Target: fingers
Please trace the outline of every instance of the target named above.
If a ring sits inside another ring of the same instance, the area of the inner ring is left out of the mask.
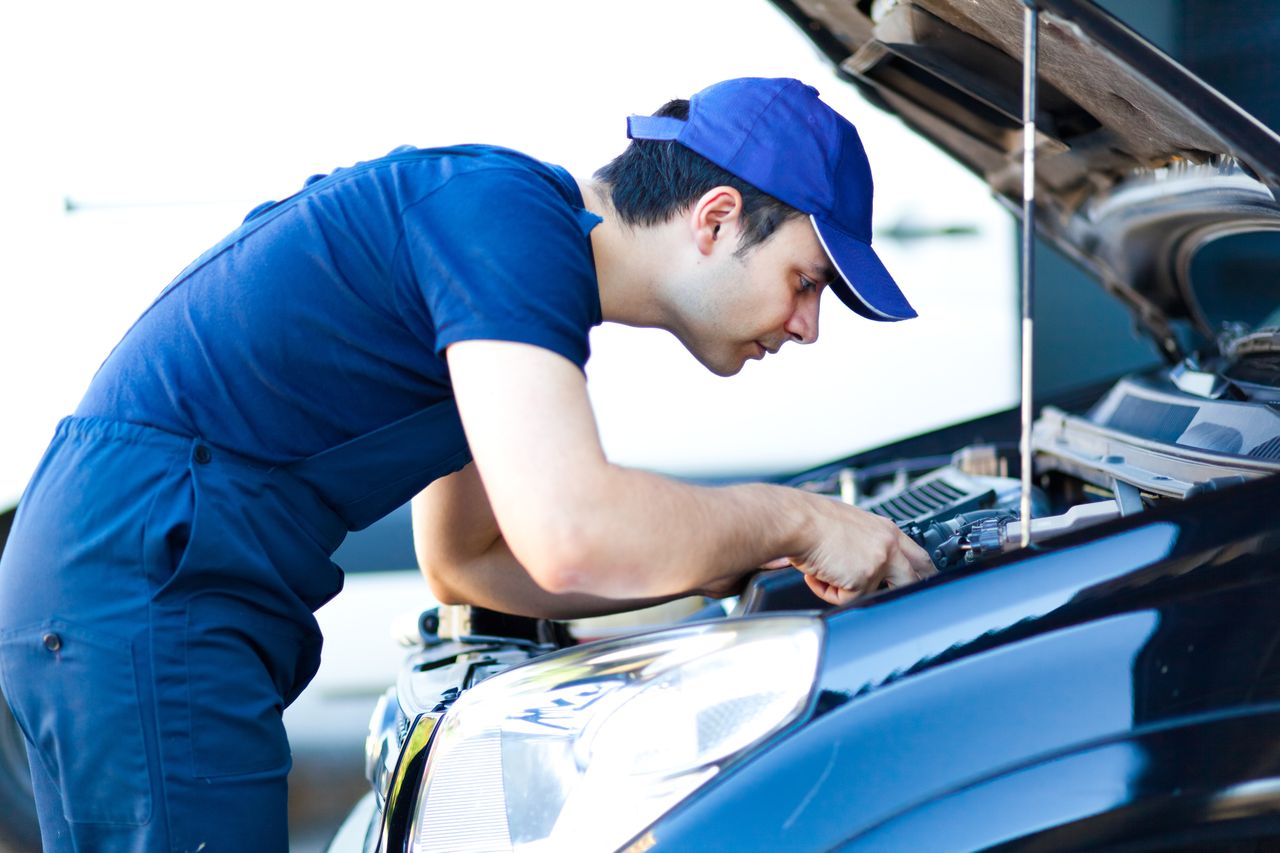
[[[807,574],[803,574],[804,581],[813,593],[826,602],[830,604],[836,604],[834,589],[837,589],[832,585],[820,580],[812,575]]]
[[[927,553],[909,537],[898,531],[897,552],[890,561],[886,578],[888,585],[894,587],[905,585],[936,574],[936,568]]]
[[[792,566],[793,562],[791,557],[781,557],[763,564],[758,568],[765,569],[777,569],[786,568]]]
[[[875,581],[877,586],[854,589],[848,589],[803,572],[805,582],[815,594],[829,604],[842,605],[868,592],[873,592],[878,586],[879,580]]]
[[[817,596],[826,602],[833,605],[841,605],[857,597],[859,593],[847,590],[821,580],[811,575],[805,574],[804,581]]]
[[[912,560],[918,579],[924,579],[937,574],[938,570],[932,559],[924,549],[917,546],[914,548],[916,555]],[[915,546],[914,542],[910,543]]]

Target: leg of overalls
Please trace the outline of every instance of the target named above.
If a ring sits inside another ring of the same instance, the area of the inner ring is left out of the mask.
[[[89,419],[65,421],[24,497],[0,566],[0,671],[4,692],[27,739],[45,850],[287,850],[286,778],[290,762],[280,714],[279,676],[264,661],[250,620],[239,620],[234,597],[221,590],[196,602],[162,594],[187,558],[194,515],[192,441],[131,426]]]

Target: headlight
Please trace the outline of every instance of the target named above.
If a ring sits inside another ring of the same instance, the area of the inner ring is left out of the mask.
[[[376,796],[377,809],[380,814],[384,810],[392,774],[407,727],[404,715],[399,712],[395,689],[391,688],[379,698],[371,717],[365,744],[365,774]]]
[[[807,617],[780,617],[708,623],[574,649],[498,674],[463,694],[444,717],[429,755],[412,820],[410,847],[416,853],[466,853],[472,851],[614,850],[714,776],[732,757],[791,723],[807,705],[815,678],[821,643],[821,622]]]

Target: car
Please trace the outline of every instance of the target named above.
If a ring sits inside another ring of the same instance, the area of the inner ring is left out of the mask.
[[[730,607],[694,619],[575,645],[562,628],[470,609],[430,609],[420,620],[418,644],[375,709],[366,746],[367,792],[329,845],[332,851],[753,850],[1259,850],[1280,844],[1280,476],[1280,137],[1087,0],[905,0],[868,3],[775,0],[851,84],[982,177],[1015,214],[1023,208],[1023,34],[1029,6],[1037,12],[1038,111],[1035,115],[1034,228],[1126,307],[1165,361],[1121,377],[1039,398],[1030,430],[1014,408],[916,436],[778,479],[891,518],[933,556],[938,575],[832,608],[815,599],[793,569],[759,573]],[[949,364],[957,383],[983,381],[983,371]]]

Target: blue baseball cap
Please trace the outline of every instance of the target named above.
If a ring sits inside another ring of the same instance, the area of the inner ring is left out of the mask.
[[[809,215],[821,244],[840,275],[830,286],[845,304],[860,315],[876,321],[898,321],[918,316],[871,247],[872,178],[868,161],[855,127],[819,99],[817,89],[791,78],[738,78],[714,84],[690,97],[688,119],[633,115],[628,118],[628,136],[633,139],[676,141],[762,191]]]

